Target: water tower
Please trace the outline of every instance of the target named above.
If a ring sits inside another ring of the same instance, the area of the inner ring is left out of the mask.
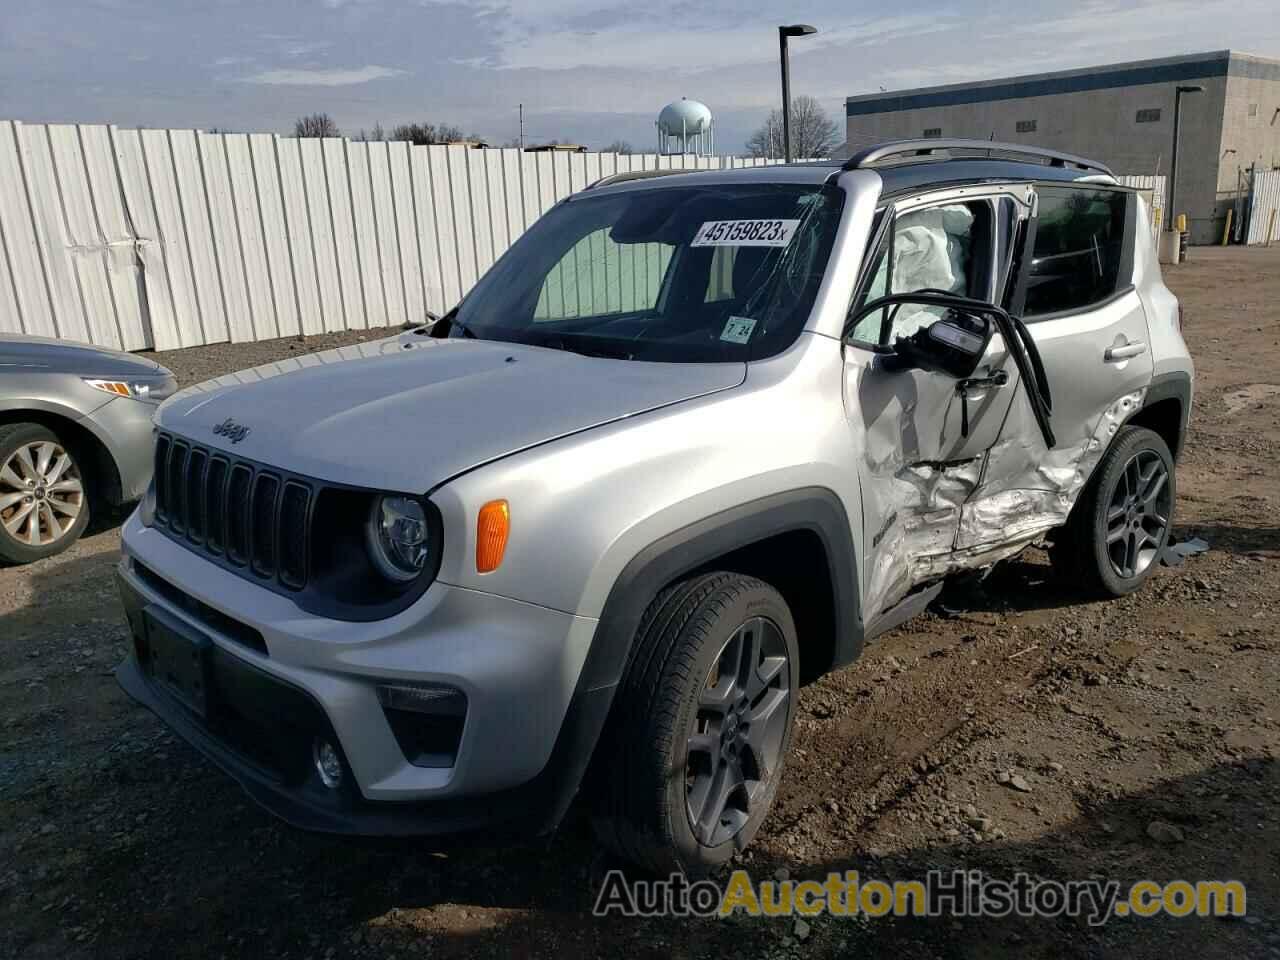
[[[706,156],[713,155],[715,150],[712,112],[703,102],[682,98],[669,104],[662,109],[657,121],[658,137],[658,152],[662,154],[692,154]]]

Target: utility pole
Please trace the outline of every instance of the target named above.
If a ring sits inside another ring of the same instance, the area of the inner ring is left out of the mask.
[[[814,26],[803,24],[794,24],[778,27],[780,50],[781,79],[783,106],[783,125],[784,159],[788,164],[792,160],[790,134],[790,112],[791,104],[789,70],[788,38],[793,36],[797,37],[811,35],[817,32]]]
[[[1167,229],[1171,231],[1175,229],[1177,216],[1176,199],[1178,157],[1179,145],[1181,100],[1184,93],[1198,93],[1204,90],[1203,85],[1178,85],[1175,90],[1175,101],[1173,131],[1173,146],[1170,169],[1169,208],[1166,224]]]

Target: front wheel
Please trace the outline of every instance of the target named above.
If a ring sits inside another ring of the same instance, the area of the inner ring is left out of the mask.
[[[617,855],[658,873],[680,871],[693,876],[707,872],[750,844],[772,804],[791,737],[798,692],[799,660],[795,626],[786,603],[773,587],[749,576],[721,572],[694,577],[663,590],[644,615],[608,728],[596,756],[595,825],[599,839]]]
[[[1170,535],[1176,492],[1173,459],[1162,437],[1147,428],[1131,426],[1122,429],[1104,456],[1053,551],[1053,562],[1061,574],[1081,581],[1089,593],[1116,598],[1138,589],[1154,571]]]
[[[77,461],[62,439],[41,424],[18,423],[0,426],[0,560],[16,563],[27,563],[60,553],[76,541],[87,526],[90,513],[84,477]]]

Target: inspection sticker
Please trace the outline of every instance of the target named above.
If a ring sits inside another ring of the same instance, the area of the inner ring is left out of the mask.
[[[757,321],[755,319],[735,316],[729,316],[720,336],[720,340],[733,343],[744,344],[748,342],[752,334]]]
[[[703,222],[691,243],[691,247],[716,246],[784,247],[789,243],[799,224],[799,219],[753,219],[749,220],[725,220]]]

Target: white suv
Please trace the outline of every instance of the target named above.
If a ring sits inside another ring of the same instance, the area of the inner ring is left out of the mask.
[[[1144,203],[1096,162],[985,141],[925,141],[885,145],[840,163],[610,178],[557,205],[530,228],[447,318],[379,346],[237,375],[178,395],[159,409],[154,489],[125,528],[119,578],[136,648],[118,674],[124,687],[237,779],[267,808],[306,829],[374,834],[553,829],[581,789],[610,848],[653,869],[707,870],[750,842],[778,789],[801,684],[855,659],[866,641],[924,608],[945,584],[1046,540],[1076,579],[1103,596],[1135,590],[1152,571],[1173,519],[1174,468],[1191,404],[1192,365],[1180,334],[1177,302],[1162,283]]]

